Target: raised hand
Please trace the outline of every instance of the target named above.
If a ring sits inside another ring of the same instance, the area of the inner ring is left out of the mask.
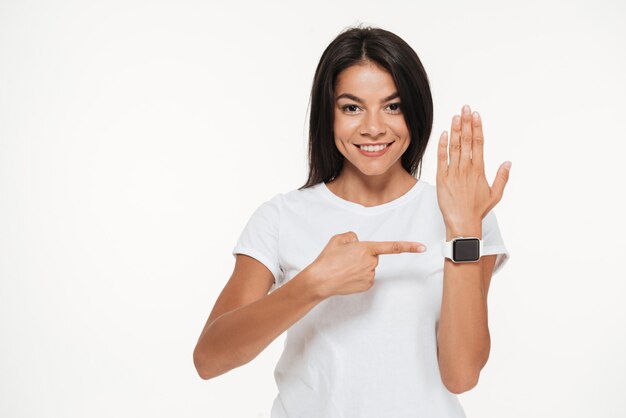
[[[333,235],[317,258],[307,268],[315,279],[319,295],[325,298],[335,295],[343,295],[366,291],[374,285],[375,269],[378,264],[378,256],[384,254],[394,254],[410,252],[417,253],[425,251],[425,245],[419,242],[401,241],[359,241],[356,233],[350,231],[345,233]],[[424,247],[423,251],[420,247]]]
[[[447,227],[456,230],[463,230],[464,226],[479,224],[486,215],[502,198],[505,186],[508,180],[511,163],[507,161],[500,166],[492,186],[488,184],[484,171],[483,150],[484,139],[481,119],[477,111],[472,116],[469,105],[464,105],[462,112],[462,117],[455,115],[452,120],[449,153],[448,149],[448,135],[445,130],[440,137],[438,148],[437,175],[436,179],[438,203]]]

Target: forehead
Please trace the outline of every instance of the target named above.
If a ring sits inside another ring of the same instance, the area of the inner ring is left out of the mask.
[[[376,99],[387,96],[396,91],[395,83],[391,74],[381,67],[370,62],[367,63],[350,66],[339,73],[336,80],[335,91],[335,97],[343,93],[350,93],[359,97]]]

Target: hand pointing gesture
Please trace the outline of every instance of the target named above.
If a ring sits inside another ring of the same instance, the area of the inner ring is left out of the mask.
[[[462,116],[455,115],[452,121],[448,164],[448,136],[445,130],[439,140],[437,164],[437,191],[438,203],[446,225],[448,229],[461,231],[468,225],[479,224],[489,211],[499,202],[503,195],[504,189],[509,177],[510,162],[506,162],[501,165],[492,186],[488,185],[484,170],[483,151],[484,139],[481,120],[479,114],[470,115],[470,106],[463,106]]]
[[[318,286],[319,293],[325,298],[335,295],[342,295],[366,291],[374,285],[375,269],[378,264],[378,255],[404,253],[408,252],[417,253],[425,251],[425,245],[419,242],[401,241],[359,241],[355,232],[350,231],[345,233],[333,235],[317,258],[307,268],[315,278]],[[424,246],[423,251],[418,247]]]

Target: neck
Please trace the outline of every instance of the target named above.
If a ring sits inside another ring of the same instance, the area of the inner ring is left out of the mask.
[[[411,175],[403,169],[372,176],[364,175],[362,172],[344,167],[341,173],[332,181],[326,184],[329,190],[345,200],[360,204],[367,207],[380,205],[392,201],[405,194],[416,184],[417,180]]]

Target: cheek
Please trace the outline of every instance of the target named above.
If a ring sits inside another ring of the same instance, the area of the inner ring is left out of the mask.
[[[336,150],[344,157],[347,158],[349,157],[349,152],[348,154],[347,150],[350,145],[343,141],[340,137],[336,137],[334,142]]]
[[[335,133],[341,137],[344,138],[351,136],[358,127],[359,125],[358,118],[354,117],[349,118],[342,115],[335,115],[334,123],[333,128]]]
[[[407,126],[403,119],[397,119],[399,120],[395,120],[389,124],[390,128],[392,129],[395,134],[402,138],[407,138],[408,140],[409,134],[408,126]]]

